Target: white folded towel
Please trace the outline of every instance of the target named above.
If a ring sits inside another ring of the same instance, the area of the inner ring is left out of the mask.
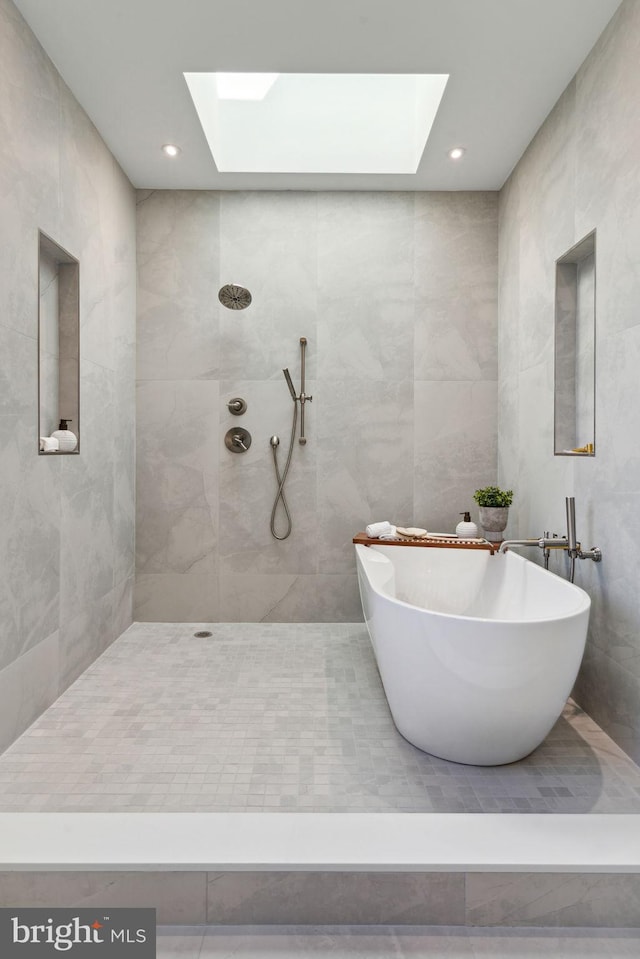
[[[380,522],[371,524],[366,527],[366,535],[370,538],[378,538],[385,534],[387,535],[393,532],[395,535],[395,528],[387,521]]]
[[[397,530],[395,526],[391,525],[391,532],[387,533],[380,534],[378,538],[382,541],[389,540],[397,540],[402,538],[397,534]]]
[[[58,451],[59,449],[59,442],[57,438],[53,437],[40,437],[40,450],[45,452]]]

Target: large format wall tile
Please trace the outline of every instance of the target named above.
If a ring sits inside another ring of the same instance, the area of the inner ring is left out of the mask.
[[[464,925],[464,874],[332,873],[294,872],[260,873],[208,873],[207,921],[229,924],[243,923],[262,924],[431,924]]]
[[[0,901],[6,906],[86,908],[122,907],[155,908],[157,922],[165,924],[204,924],[206,920],[207,874],[200,872],[67,872],[49,873],[10,872],[0,873]]]
[[[414,196],[410,193],[333,193],[320,195],[318,207],[318,326],[319,372],[321,381],[351,378],[383,381],[411,379],[413,375],[414,258],[413,254]]]
[[[425,193],[416,195],[415,238],[415,376],[416,380],[495,380],[497,375],[496,335],[497,331],[497,194],[479,192],[475,193]]]
[[[598,492],[602,495],[608,492],[632,492],[640,490],[640,448],[631,440],[638,428],[637,389],[637,372],[640,361],[640,323],[609,335],[603,329],[600,333],[600,320],[598,320],[597,377],[597,389],[596,434],[597,451],[602,456],[597,458],[595,479],[598,485]],[[606,384],[615,384],[615,389],[607,388]],[[635,300],[635,290],[632,294]]]
[[[108,647],[113,640],[114,600],[112,591],[97,601],[78,611],[77,616],[67,612],[66,619],[59,632],[59,657],[60,691],[65,690]]]
[[[636,926],[640,882],[635,875],[516,874],[512,873],[477,874],[468,873],[466,877],[467,924],[474,926],[532,926],[555,927],[559,926],[612,927]]]
[[[133,572],[132,575],[127,579],[117,583],[111,595],[112,599],[112,631],[109,642],[114,641],[132,625],[132,611],[134,607],[134,598],[135,578]]]
[[[218,322],[219,228],[219,199],[217,194],[194,191],[145,191],[138,195],[138,379],[165,379],[176,380],[216,378],[220,363]]]
[[[640,96],[640,77],[634,67],[640,55],[639,11],[636,3],[627,1],[622,4],[576,76],[575,85],[576,226],[578,237],[609,219],[614,227],[609,248],[598,250],[598,268],[605,264],[618,272],[623,284],[619,306],[623,308],[618,318],[612,317],[613,329],[637,323],[636,315],[625,292],[627,284],[637,282],[637,275],[620,256],[635,238],[629,231],[630,223],[638,224],[637,192],[638,187],[637,158],[640,143],[637,119],[637,103]],[[603,305],[607,306],[608,296]]]
[[[566,523],[565,497],[573,493],[574,460],[570,457],[553,456],[553,367],[548,357],[545,361],[522,372],[519,377],[519,411],[518,436],[527,438],[526,443],[519,444],[518,478],[516,482],[514,503],[520,520],[520,533],[523,537],[538,536],[546,530],[560,534],[565,533]],[[535,489],[522,497],[521,490],[540,463],[547,461],[548,466],[540,475]]]
[[[637,664],[630,661],[631,669],[603,651],[590,638],[580,672],[574,690],[576,701],[587,702],[591,705],[590,715],[607,733],[636,763],[640,762],[640,687]],[[590,631],[592,638],[595,627]]]
[[[135,619],[142,622],[213,622],[220,621],[218,597],[218,577],[214,572],[147,574],[137,572],[135,584]]]
[[[477,518],[477,508],[473,499],[474,489],[493,484],[496,465],[496,383],[492,381],[462,382],[420,382],[415,383],[415,470],[413,476],[414,524],[438,532],[454,532],[462,511],[468,510]]]
[[[217,538],[218,451],[216,442],[218,429],[218,385],[216,381],[197,380],[193,381],[151,381],[140,383],[138,391],[138,447],[139,467],[137,489],[138,521],[137,550],[139,571],[143,573],[170,573],[206,572],[214,569]]]
[[[60,526],[60,463],[37,456],[35,428],[37,421],[37,340],[0,325],[0,450],[2,465],[0,472],[0,495],[3,505],[3,520],[0,531],[0,669],[58,629]]]
[[[10,0],[4,0],[0,6],[0,166],[0,239],[3,252],[0,268],[2,296],[1,323],[32,337],[37,336],[37,296],[38,228],[55,235],[59,225],[59,169],[60,161],[58,112],[59,108],[58,79],[55,69]]]
[[[118,584],[133,577],[135,570],[135,512],[136,506],[135,443],[136,431],[135,416],[136,412],[135,395],[135,357],[130,354],[128,359],[121,363],[115,374],[114,385],[114,457],[112,466],[114,490],[113,536],[114,552],[114,582]]]
[[[353,573],[329,574],[236,574],[225,572],[220,575],[220,621],[227,622],[357,622],[362,620],[362,611],[358,591],[357,574]]]
[[[0,490],[11,482],[13,487],[4,501],[4,518],[0,528],[0,554],[3,563],[0,590],[0,609],[2,613],[0,631],[0,667],[4,666],[57,630],[59,623],[61,546],[61,508],[59,464],[48,461],[36,462],[29,471],[24,464],[20,471],[13,472],[14,463],[3,459],[4,482],[0,483]],[[31,456],[35,455],[32,445]]]
[[[385,519],[400,525],[413,525],[413,389],[409,378],[406,382],[344,381],[330,382],[322,408],[318,410],[318,466],[319,514],[318,539],[320,571],[324,573],[348,572],[353,569],[352,536],[370,523]]]
[[[58,632],[56,631],[0,670],[0,751],[2,751],[27,729],[38,716],[52,704],[59,695],[58,662]]]

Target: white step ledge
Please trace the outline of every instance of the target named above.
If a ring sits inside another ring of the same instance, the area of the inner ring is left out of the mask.
[[[457,872],[640,873],[640,815],[568,814],[462,814],[168,813],[6,813],[0,814],[0,871],[186,871]]]

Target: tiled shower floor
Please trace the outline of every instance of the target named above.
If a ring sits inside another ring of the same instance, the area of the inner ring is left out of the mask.
[[[487,768],[458,765],[428,756],[405,741],[393,726],[364,626],[360,624],[134,624],[0,758],[0,811],[261,812],[361,812],[640,813],[640,769],[577,707],[569,705],[544,744],[525,760],[508,766]],[[196,629],[210,629],[212,638],[195,639]]]

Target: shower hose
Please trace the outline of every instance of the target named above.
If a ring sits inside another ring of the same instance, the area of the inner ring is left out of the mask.
[[[280,474],[277,456],[277,449],[279,442],[277,435],[271,438],[271,443],[274,466],[278,487],[271,514],[270,529],[273,536],[278,540],[284,540],[290,535],[292,528],[292,521],[284,491],[286,481],[291,462],[297,425],[298,410],[297,401],[294,401],[294,408],[291,435],[288,453],[283,473]],[[280,501],[286,516],[286,530],[281,536],[276,530],[276,512]]]

